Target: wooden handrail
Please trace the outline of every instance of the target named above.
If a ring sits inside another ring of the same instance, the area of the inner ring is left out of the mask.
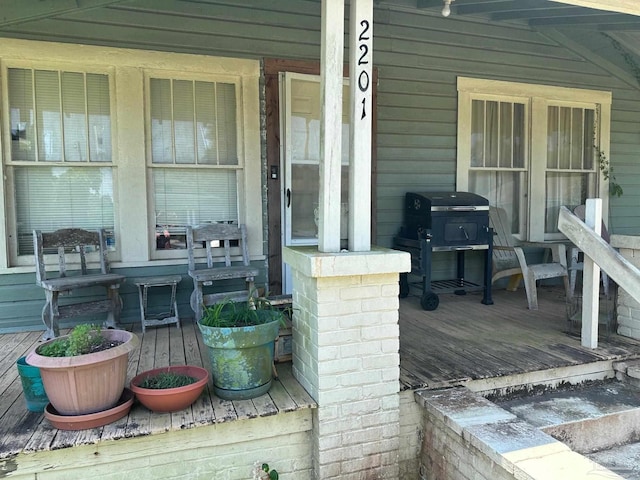
[[[603,270],[622,288],[637,301],[640,302],[640,270],[622,256],[604,240],[568,209],[563,206],[560,210],[558,225],[559,230]]]

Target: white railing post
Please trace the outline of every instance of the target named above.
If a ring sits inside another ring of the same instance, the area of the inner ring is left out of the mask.
[[[597,348],[598,340],[599,300],[599,290],[600,268],[588,255],[584,255],[583,280],[582,324],[581,335],[581,342],[583,346],[591,348]],[[585,224],[597,234],[601,235],[602,213],[602,199],[586,199]]]

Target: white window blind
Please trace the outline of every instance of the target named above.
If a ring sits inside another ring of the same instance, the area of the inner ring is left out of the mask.
[[[78,227],[90,229],[105,228],[113,234],[114,225],[113,182],[111,167],[103,165],[112,161],[109,81],[107,75],[82,72],[8,68],[9,113],[11,136],[11,155],[7,162],[13,174],[15,197],[15,224],[18,255],[33,255],[32,230],[50,231],[61,228]]]
[[[16,199],[16,214],[18,238],[18,253],[22,255],[33,254],[32,230],[37,229],[48,232],[61,228],[70,228],[74,227],[92,230],[105,227],[112,234],[114,226],[113,183],[111,168],[84,168],[61,166],[47,166],[43,168],[25,167],[16,167],[14,172]]]
[[[232,170],[210,170],[198,171],[191,169],[153,169],[154,197],[154,202],[156,210],[156,226],[161,227],[170,227],[171,229],[208,222],[237,223],[238,214],[237,203],[237,189],[236,172]]]
[[[150,99],[152,163],[158,164],[238,165],[237,141],[236,84],[150,78]]]

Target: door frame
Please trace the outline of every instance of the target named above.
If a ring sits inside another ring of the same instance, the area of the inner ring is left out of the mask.
[[[267,234],[268,256],[267,264],[268,274],[268,290],[270,294],[277,295],[282,294],[282,246],[281,237],[282,223],[281,212],[282,184],[281,179],[282,175],[281,156],[279,72],[287,72],[320,75],[320,63],[309,61],[266,58],[263,61],[263,71],[265,83],[266,147],[267,217]],[[376,207],[377,153],[376,148],[377,126],[377,93],[378,69],[373,68],[371,158],[371,238],[376,239]],[[349,65],[345,64],[343,70],[343,77],[349,77]],[[271,174],[274,169],[278,172],[277,178],[272,178]]]

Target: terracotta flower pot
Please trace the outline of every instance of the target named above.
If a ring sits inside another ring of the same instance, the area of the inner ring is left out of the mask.
[[[117,404],[125,387],[129,352],[135,349],[139,343],[137,336],[129,331],[108,329],[101,332],[108,339],[124,343],[100,352],[68,357],[49,357],[38,354],[36,349],[28,354],[26,359],[27,363],[39,368],[46,393],[53,407],[60,415],[85,415],[109,409]]]
[[[200,395],[208,382],[209,376],[209,372],[205,369],[200,367],[188,365],[178,366],[163,367],[143,372],[132,379],[130,384],[130,388],[141,403],[149,409],[155,412],[172,412],[184,409],[191,405]],[[144,388],[140,386],[146,378],[152,377],[161,373],[167,373],[170,372],[195,378],[196,382],[182,387],[159,389],[154,389]]]

